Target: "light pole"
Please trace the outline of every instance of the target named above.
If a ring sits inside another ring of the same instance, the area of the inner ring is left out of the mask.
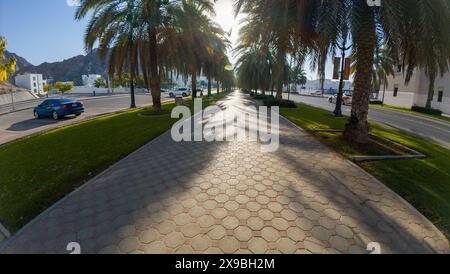
[[[342,105],[343,101],[342,99],[343,95],[345,66],[346,51],[350,49],[351,47],[352,46],[346,47],[347,41],[347,32],[343,32],[345,33],[341,36],[343,37],[342,44],[342,46],[338,48],[342,51],[341,69],[340,76],[339,90],[337,95],[336,106],[334,112],[333,112],[335,117],[342,117]]]

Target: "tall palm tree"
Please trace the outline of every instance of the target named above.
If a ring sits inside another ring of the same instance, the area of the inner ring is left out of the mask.
[[[92,51],[96,42],[99,42],[99,54],[103,60],[109,59],[109,74],[111,79],[121,75],[126,68],[130,73],[130,78],[129,82],[131,97],[131,103],[130,108],[136,108],[135,97],[135,83],[138,70],[138,62],[137,41],[140,40],[139,33],[139,24],[138,20],[139,12],[135,5],[135,1],[131,0],[124,1],[120,0],[106,2],[93,0],[85,0],[81,1],[76,13],[75,18],[79,20],[85,17],[90,8],[96,8],[86,30],[85,41],[85,46],[87,51]]]
[[[381,7],[369,7],[365,1],[351,0],[330,0],[328,1],[321,1],[320,5],[316,6],[313,13],[320,14],[325,10],[328,15],[327,22],[338,22],[333,24],[325,23],[320,20],[316,20],[316,30],[330,38],[330,43],[335,43],[342,31],[343,23],[347,22],[353,44],[355,71],[355,86],[351,116],[344,133],[347,138],[358,143],[366,143],[368,139],[368,125],[367,118],[369,106],[369,99],[374,71],[374,66],[377,44],[380,40],[385,42],[387,49],[395,60],[399,59],[406,69],[406,81],[408,83],[415,68],[420,67],[427,69],[429,75],[433,76],[433,67],[443,69],[448,62],[449,56],[450,25],[449,1],[445,0],[422,1],[402,0],[384,0]]]

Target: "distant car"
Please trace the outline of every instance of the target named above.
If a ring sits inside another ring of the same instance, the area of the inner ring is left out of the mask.
[[[177,88],[173,90],[172,89],[169,93],[169,95],[171,98],[180,97],[186,97],[191,95],[191,90],[188,88]]]
[[[66,98],[62,98],[60,99],[48,99],[46,100],[38,106],[34,108],[33,112],[36,119],[38,119],[46,117],[50,117],[56,120],[60,119],[66,116],[71,115],[80,116],[85,111],[83,103],[72,99]]]
[[[162,88],[161,91],[163,93],[169,93],[170,91],[170,90]]]
[[[351,105],[352,103],[352,95],[347,93],[345,94],[343,94],[342,101],[343,105]],[[330,104],[335,104],[337,101],[337,95],[333,95],[333,96],[328,97],[328,100]]]

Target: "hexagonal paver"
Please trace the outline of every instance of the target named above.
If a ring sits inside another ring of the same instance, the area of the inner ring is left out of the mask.
[[[352,239],[354,235],[353,231],[351,229],[344,225],[337,225],[335,229],[336,229],[337,236],[338,235],[344,238],[348,239]]]
[[[216,201],[220,203],[224,203],[229,200],[229,197],[225,194],[220,194],[216,196],[215,199]]]
[[[273,212],[267,209],[263,209],[258,212],[258,216],[265,221],[269,221],[273,219],[274,217],[274,216]]]
[[[285,254],[292,254],[297,250],[297,246],[295,242],[292,240],[288,238],[281,238],[277,243],[277,250]]]
[[[214,209],[213,209],[211,213],[212,213],[212,215],[216,218],[221,219],[225,218],[228,214],[227,210],[223,208],[216,208]]]
[[[215,223],[215,219],[211,216],[207,215],[203,215],[205,216],[199,217],[197,223],[198,223],[200,227],[204,228],[208,228],[214,225]]]
[[[249,241],[252,237],[252,230],[249,228],[245,226],[240,226],[234,230],[234,236],[240,241],[245,242]]]
[[[192,218],[198,218],[204,215],[205,215],[206,211],[203,207],[196,206],[194,207],[189,210],[189,214],[190,214]]]
[[[317,239],[322,241],[326,241],[330,238],[332,233],[330,231],[323,227],[319,226],[320,227],[314,227],[312,230],[312,235]]]
[[[319,224],[325,228],[330,230],[335,228],[337,223],[336,221],[331,219],[332,218],[326,217],[320,217],[319,220]]]
[[[256,238],[252,238],[248,243],[248,247],[250,251],[251,251],[255,254],[265,254],[268,248],[268,244],[267,243],[264,239],[257,237]]]
[[[217,225],[213,227],[213,229],[208,232],[208,236],[212,239],[215,240],[219,240],[223,238],[226,234],[226,229],[222,226]]]
[[[278,230],[277,230],[272,227],[266,227],[261,230],[261,235],[266,241],[271,242],[275,242],[279,240],[280,236]]]
[[[236,196],[235,200],[240,204],[244,204],[248,203],[249,199],[246,195],[240,195]]]
[[[248,203],[247,202],[246,208],[247,206],[247,209],[253,212],[256,212],[260,210],[261,209],[261,205],[258,203],[252,201]]]
[[[187,237],[192,238],[201,233],[201,229],[200,225],[199,225],[195,223],[190,223],[192,224],[188,224],[182,227],[181,230],[182,234]]]
[[[129,253],[135,250],[139,247],[139,241],[137,237],[130,237],[123,239],[119,244],[119,248],[122,252],[127,253]]]
[[[268,204],[268,209],[275,213],[280,213],[283,209],[282,205],[278,203],[274,202],[272,202]]]
[[[312,221],[314,221],[319,220],[320,216],[320,214],[313,210],[309,209],[308,209],[303,212],[303,213],[305,217]]]
[[[178,232],[173,232],[166,237],[164,243],[165,241],[166,246],[170,248],[175,248],[180,246],[184,244],[185,240],[185,239],[182,233]]]
[[[247,220],[251,215],[250,211],[246,209],[237,209],[239,210],[235,211],[235,215],[238,219],[243,220]]]
[[[238,227],[239,225],[239,221],[236,217],[232,216],[228,216],[222,220],[222,225],[226,228],[232,230]]]
[[[174,231],[175,231],[176,225],[176,224],[171,221],[165,221],[161,223],[156,225],[156,228],[160,234],[166,235]]]
[[[285,219],[281,218],[276,218],[272,219],[272,226],[278,230],[280,231],[287,230],[289,226],[289,224]]]
[[[199,235],[192,239],[192,248],[196,251],[200,252],[204,251],[210,247],[212,243],[211,240],[204,236],[200,235]]]
[[[330,243],[332,247],[342,252],[346,252],[348,249],[350,245],[349,241],[339,236],[334,236],[330,238]]]
[[[231,254],[235,252],[239,249],[240,245],[239,241],[236,238],[228,236],[223,238],[219,241],[219,248],[226,254]]]
[[[177,215],[173,218],[176,224],[181,226],[184,225],[185,225],[191,222],[191,218],[188,214],[184,213]]]
[[[261,230],[264,226],[264,221],[260,218],[256,217],[252,217],[247,220],[247,225],[253,230],[257,231]]]
[[[225,203],[224,206],[227,210],[234,211],[238,209],[239,208],[239,204],[235,201],[229,201]]]
[[[156,240],[157,240],[159,233],[158,235],[158,231],[152,228],[145,231],[141,232],[139,239],[141,243],[148,244]]]
[[[281,211],[281,215],[285,220],[290,221],[295,221],[298,216],[297,217],[297,213],[292,210],[288,209],[284,209]]]
[[[306,237],[306,235],[303,230],[299,229],[301,228],[294,227],[290,227],[287,231],[287,233],[288,237],[297,242],[303,241]]]
[[[296,219],[295,224],[303,230],[306,231],[308,231],[312,229],[314,225],[313,224],[309,219],[303,218],[297,218],[297,221]]]
[[[164,243],[165,242],[160,241],[156,241],[144,246],[144,253],[147,254],[162,254],[167,253],[167,249],[168,249]]]

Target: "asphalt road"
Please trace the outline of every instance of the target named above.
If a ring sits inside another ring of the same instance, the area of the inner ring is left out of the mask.
[[[51,119],[44,119],[36,120],[33,116],[32,109],[26,109],[11,113],[3,114],[11,109],[7,106],[0,107],[0,144],[4,143],[38,132],[58,127],[63,125],[67,125],[78,122],[84,119],[88,119],[102,114],[115,112],[129,108],[130,104],[130,95],[115,95],[113,96],[106,96],[91,98],[83,98],[73,97],[76,99],[84,102],[86,112],[81,117],[70,117],[55,121]],[[150,95],[146,94],[144,95],[136,95],[136,102],[139,107],[152,105],[152,99]],[[38,105],[43,100],[35,100],[30,102],[25,102],[15,105],[18,109],[34,107]],[[171,100],[167,96],[163,94],[163,101]]]
[[[445,147],[450,148],[450,123],[434,119],[394,110],[376,108],[372,107],[369,112],[369,120],[385,124],[398,129],[421,137],[435,142]],[[296,102],[300,102],[317,107],[332,111],[334,110],[335,105],[329,103],[326,98],[291,95],[290,99]],[[351,107],[347,106],[343,106],[343,111],[344,115],[350,115]],[[286,99],[289,95],[285,95]]]

